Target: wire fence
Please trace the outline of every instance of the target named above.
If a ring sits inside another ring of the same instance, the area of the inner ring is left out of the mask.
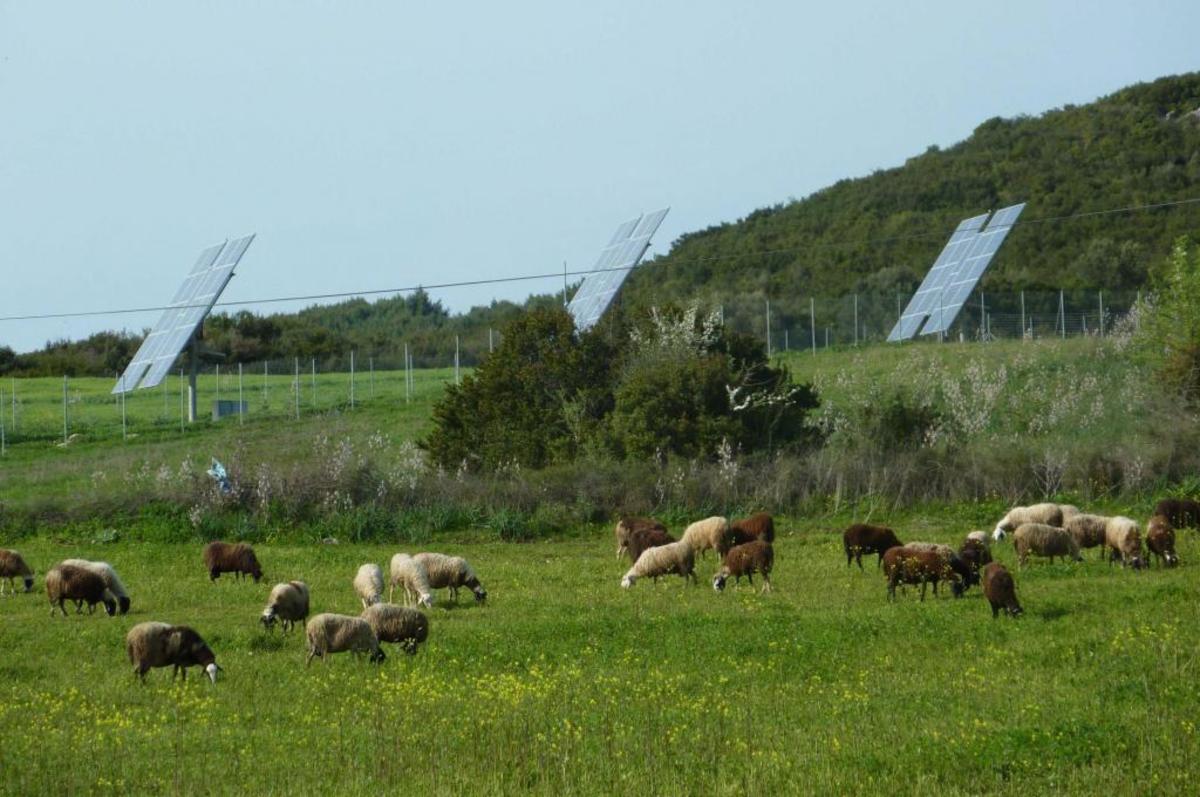
[[[181,367],[156,387],[115,395],[110,393],[118,377],[11,377],[0,380],[0,456],[19,443],[40,442],[68,446],[79,442],[183,434],[217,424],[239,424],[266,419],[301,419],[321,413],[352,411],[361,407],[426,407],[450,383],[455,383],[499,344],[500,332],[486,328],[454,337],[453,358],[428,338],[387,352],[364,355],[357,351],[227,365],[207,363],[198,367],[196,421],[189,420],[189,378]],[[710,305],[722,318],[727,328],[764,338],[772,354],[879,343],[885,340],[908,301],[908,295],[862,293],[833,299],[744,295]],[[976,295],[956,319],[943,339],[980,341],[1106,335],[1140,298],[1137,291],[1045,291]],[[939,339],[917,334],[917,340]]]

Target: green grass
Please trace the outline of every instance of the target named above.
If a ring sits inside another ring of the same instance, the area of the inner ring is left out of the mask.
[[[305,668],[302,633],[267,635],[256,622],[272,582],[301,577],[313,588],[313,611],[359,612],[349,581],[362,561],[385,563],[395,546],[258,546],[265,582],[207,581],[197,545],[69,545],[41,537],[20,546],[40,575],[52,562],[74,555],[109,560],[119,569],[134,599],[130,616],[50,618],[43,593],[0,598],[0,789],[10,793],[342,793],[753,794],[1194,793],[1200,694],[1193,655],[1200,644],[1200,543],[1194,531],[1181,535],[1181,569],[1124,573],[1089,556],[1083,565],[1034,565],[1016,574],[1025,617],[994,620],[978,591],[919,602],[913,589],[889,606],[881,574],[845,567],[838,536],[827,520],[780,523],[774,593],[762,596],[745,586],[718,596],[707,583],[716,565],[711,555],[699,564],[700,587],[687,587],[678,579],[621,590],[610,534],[526,545],[476,544],[434,546],[469,557],[489,591],[488,603],[433,608],[429,643],[412,659],[393,649],[380,668],[345,655]],[[185,684],[171,684],[169,670],[152,671],[144,688],[135,681],[123,651],[123,635],[135,623],[152,619],[193,625],[209,641],[226,673],[214,688],[194,672]],[[899,527],[903,539],[960,540],[975,509],[961,507],[906,519]],[[1013,567],[1011,547],[1002,546],[997,555]]]

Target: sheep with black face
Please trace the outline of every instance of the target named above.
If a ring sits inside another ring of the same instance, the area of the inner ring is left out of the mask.
[[[182,679],[186,680],[187,668],[194,666],[202,667],[212,683],[216,683],[218,673],[221,669],[216,663],[214,653],[196,631],[187,626],[170,625],[162,622],[145,622],[134,626],[126,635],[126,651],[135,673],[144,683],[146,673],[152,668],[173,666],[172,681],[182,673]]]

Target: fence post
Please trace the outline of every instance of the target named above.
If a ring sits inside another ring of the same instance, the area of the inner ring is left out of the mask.
[[[311,358],[311,404],[313,409],[316,410],[317,406],[317,388],[316,373],[315,356]]]
[[[786,327],[784,330],[785,338],[785,352],[790,351],[789,338],[789,331]]]
[[[374,398],[373,366],[373,356],[369,356],[369,398],[373,400]]]
[[[770,319],[770,310],[769,299],[765,299],[765,313],[766,335],[767,356],[770,358],[772,354]]]
[[[122,427],[122,437],[123,441],[127,441],[127,427],[126,404],[126,391],[122,390],[120,394],[120,403]]]
[[[266,409],[268,405],[268,387],[269,365],[269,361],[264,361],[263,397],[264,405],[264,409]]]
[[[1065,340],[1066,334],[1066,322],[1065,309],[1064,292],[1060,289],[1060,295],[1059,310],[1061,321],[1061,338]]]
[[[1026,322],[1025,299],[1026,298],[1023,289],[1020,293],[1021,323],[1021,339],[1024,340],[1026,333]]]
[[[17,407],[16,388],[15,375],[11,378],[12,400],[12,412],[11,433],[15,435],[17,431]],[[1139,302],[1140,300],[1140,291],[1139,293]]]
[[[294,415],[296,420],[298,420],[300,416],[299,407],[299,396],[300,392],[299,381],[298,356],[294,357],[294,383],[293,387],[294,399]]]
[[[454,376],[456,385],[460,384],[460,374],[459,370],[460,364],[460,339],[458,335],[455,335]]]
[[[245,405],[243,395],[243,364],[239,362],[238,367],[238,403],[239,425],[244,425]]]
[[[63,440],[64,446],[68,441],[68,377],[64,373],[63,386]]]
[[[811,349],[814,356],[816,355],[817,347],[815,333],[815,299],[810,296],[810,327]]]
[[[5,428],[4,424],[2,394],[0,392],[0,456],[4,456],[6,449]]]
[[[405,378],[405,399],[407,405],[410,401],[411,387],[410,369],[409,348],[407,342],[404,345],[404,356],[405,364],[404,368]]]
[[[179,374],[180,382],[180,430],[182,434],[185,430],[185,403],[184,372],[181,367]]]
[[[494,349],[493,338],[493,330],[489,325],[488,331],[489,353],[493,353]]]
[[[354,409],[355,403],[355,350],[352,349],[350,355],[350,405],[351,409]]]
[[[219,407],[220,395],[220,373],[219,364],[216,364],[215,369],[215,379],[216,383],[215,396],[216,406]]]
[[[1098,292],[1099,310],[1099,335],[1103,338],[1105,333],[1104,318],[1103,290]]]
[[[859,343],[859,330],[858,307],[858,296],[856,292],[853,297],[854,299],[854,346],[857,347]]]

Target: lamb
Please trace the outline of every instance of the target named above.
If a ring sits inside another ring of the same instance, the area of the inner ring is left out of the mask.
[[[1156,558],[1160,566],[1164,564],[1169,567],[1177,566],[1179,561],[1175,549],[1175,532],[1167,518],[1162,515],[1153,515],[1147,524],[1146,543],[1149,550]]]
[[[772,515],[765,513],[758,513],[746,518],[733,521],[717,545],[717,553],[723,557],[732,547],[758,540],[773,543],[775,535]]]
[[[360,566],[353,581],[354,590],[360,598],[364,609],[374,604],[382,602],[383,582],[382,570],[377,564],[370,563]]]
[[[957,555],[970,567],[972,571],[977,573],[987,564],[993,561],[990,551],[987,545],[976,538],[967,537]]]
[[[17,551],[9,549],[0,549],[0,578],[6,581],[9,588],[15,592],[14,578],[19,577],[23,579],[25,593],[31,592],[33,585],[33,573],[22,557]],[[0,595],[4,594],[4,585],[0,583]]]
[[[79,559],[64,560],[61,564],[74,566],[89,570],[102,578],[108,592],[107,597],[113,598],[118,604],[120,613],[123,615],[128,613],[131,603],[130,598],[114,568],[109,563],[100,561],[91,561]]]
[[[622,517],[618,522],[614,530],[617,543],[616,556],[618,560],[628,548],[630,539],[634,532],[641,530],[654,530],[667,534],[667,527],[656,519],[641,517]]]
[[[1002,541],[1006,535],[1021,525],[1027,523],[1033,523],[1057,527],[1061,527],[1063,523],[1063,511],[1060,505],[1052,503],[1041,503],[1026,507],[1014,507],[997,524],[993,532],[993,540]]]
[[[216,664],[214,653],[195,630],[187,626],[174,626],[160,622],[144,622],[134,626],[126,635],[126,651],[135,673],[144,684],[146,674],[150,668],[173,666],[172,681],[182,672],[182,679],[186,681],[187,667],[200,665],[214,685],[217,679],[217,672],[223,668]]]
[[[877,567],[881,565],[884,554],[888,549],[903,545],[892,529],[884,526],[865,524],[853,524],[846,529],[843,534],[844,549],[847,559],[847,567],[855,560],[862,571],[861,557],[863,553],[874,553],[878,554]]]
[[[763,592],[772,591],[769,575],[773,567],[774,554],[772,544],[763,540],[755,540],[731,548],[724,556],[722,566],[713,579],[713,589],[719,592],[723,591],[727,579],[732,575],[735,579],[735,584],[740,584],[740,579],[744,574],[752,585],[754,572],[761,573],[764,583]]]
[[[1010,616],[1015,617],[1021,614],[1023,610],[1017,600],[1015,592],[1015,584],[1011,574],[1005,566],[997,562],[992,562],[985,567],[983,573],[983,588],[984,594],[991,606],[994,619],[998,617],[1001,608],[1005,609]]]
[[[89,614],[97,603],[103,603],[107,614],[112,617],[116,612],[116,602],[108,591],[102,578],[89,570],[75,566],[59,564],[53,567],[47,574],[45,579],[47,596],[51,606],[51,616],[55,615],[55,603],[65,618],[67,614],[64,604],[66,600],[75,600],[78,614],[84,601],[89,605]]]
[[[276,619],[280,620],[282,629],[285,633],[291,630],[295,623],[304,621],[308,617],[310,602],[308,585],[302,581],[291,581],[286,583],[279,583],[272,588],[267,605],[262,614],[260,620],[266,629],[272,629]]]
[[[429,623],[426,615],[415,609],[397,606],[392,604],[376,603],[366,608],[361,615],[375,633],[380,642],[399,643],[408,654],[415,655],[419,645],[427,640]]]
[[[883,569],[888,579],[888,599],[894,602],[896,586],[900,584],[921,584],[920,600],[924,601],[927,583],[934,583],[935,594],[940,580],[949,580],[952,585],[952,592],[957,597],[961,596],[963,589],[958,577],[943,558],[935,551],[910,549],[906,546],[895,546],[886,551],[883,557]]]
[[[369,660],[373,663],[381,663],[386,657],[379,645],[378,637],[367,620],[361,618],[328,613],[322,613],[311,618],[306,625],[306,634],[308,645],[306,667],[314,657],[324,658],[328,654],[350,651],[356,656],[364,652],[369,653]]]
[[[406,606],[415,598],[417,604],[432,608],[433,602],[432,589],[430,585],[428,576],[424,568],[414,561],[414,558],[404,553],[398,553],[393,556],[390,562],[389,571],[390,575],[389,602],[391,602],[396,585],[403,585]]]
[[[477,602],[485,602],[487,594],[473,570],[464,558],[435,553],[420,553],[412,557],[414,561],[424,569],[429,585],[432,589],[449,588],[451,600],[457,602],[459,588],[465,586],[473,592]]]
[[[728,531],[729,525],[725,517],[714,516],[689,525],[682,536],[681,541],[685,542],[692,548],[693,552],[703,555],[708,549],[718,550],[722,540]]]
[[[646,549],[675,542],[675,539],[665,532],[659,529],[636,529],[629,537],[626,551],[629,555],[631,563],[635,562]]]
[[[648,549],[642,554],[622,579],[621,586],[627,589],[631,587],[638,578],[652,577],[656,583],[659,576],[675,573],[694,583],[696,579],[694,572],[695,550],[686,538],[669,544]]]
[[[1103,555],[1106,536],[1105,529],[1110,518],[1092,514],[1080,513],[1064,521],[1064,527],[1074,538],[1081,549],[1101,546]]]
[[[1109,553],[1109,564],[1119,557],[1123,567],[1131,566],[1135,569],[1139,569],[1143,566],[1140,529],[1135,521],[1127,517],[1117,516],[1109,519],[1105,529],[1106,537],[1105,543]]]
[[[1161,515],[1165,516],[1173,528],[1200,528],[1200,502],[1189,499],[1177,499],[1170,498],[1160,500],[1155,506],[1153,515]]]
[[[251,575],[256,583],[262,578],[263,573],[252,547],[245,543],[227,543],[219,541],[212,541],[203,548],[203,560],[210,574],[210,579],[215,581],[223,572],[233,572],[239,580],[246,574]]]
[[[1015,548],[1017,552],[1020,565],[1024,567],[1030,553],[1049,558],[1052,564],[1055,556],[1068,557],[1075,561],[1082,561],[1078,544],[1073,536],[1064,529],[1044,524],[1032,523],[1024,523],[1016,529],[1013,535]]]

